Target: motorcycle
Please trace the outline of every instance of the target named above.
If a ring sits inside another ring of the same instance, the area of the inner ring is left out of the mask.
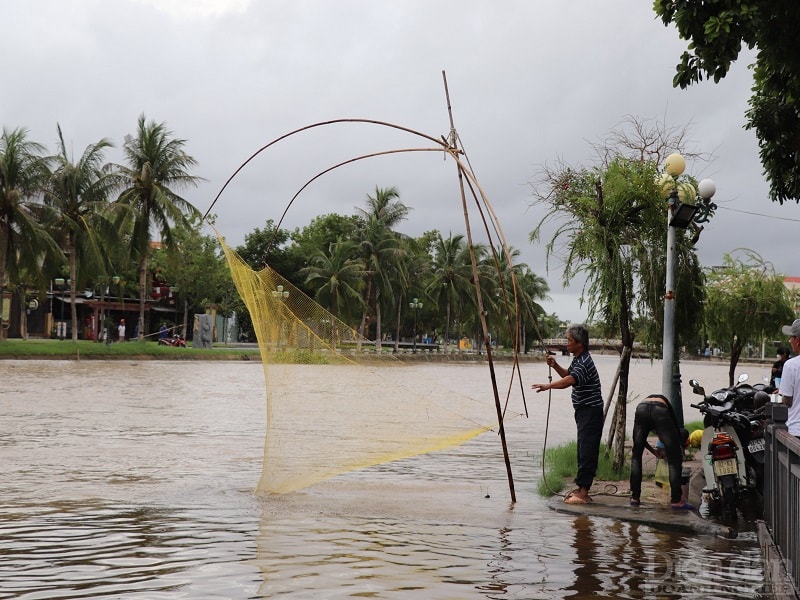
[[[704,428],[700,449],[704,456],[703,469],[706,483],[703,492],[712,504],[721,505],[724,516],[736,520],[737,509],[756,492],[760,496],[763,492],[764,462],[764,398],[770,399],[764,391],[741,385],[748,377],[744,375],[739,378],[738,384],[730,388],[721,388],[707,396],[702,386],[694,379],[689,382],[695,394],[703,396],[704,401],[690,406],[698,409],[704,416]]]
[[[729,392],[725,397],[730,397],[733,401],[733,408],[738,411],[753,411],[756,407],[756,394],[760,391],[764,391],[764,385],[760,383],[755,384],[754,386],[747,383],[749,377],[745,372],[739,376],[736,384],[730,388],[724,388],[713,393],[718,394],[721,392]]]
[[[184,337],[180,335],[175,335],[177,336],[163,338],[159,338],[158,343],[160,345],[170,346],[175,347],[186,347],[186,342]]]

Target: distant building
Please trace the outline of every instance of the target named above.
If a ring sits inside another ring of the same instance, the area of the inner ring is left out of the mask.
[[[800,277],[796,276],[788,276],[784,278],[784,284],[787,289],[792,293],[794,300],[794,310],[797,315],[800,315]]]

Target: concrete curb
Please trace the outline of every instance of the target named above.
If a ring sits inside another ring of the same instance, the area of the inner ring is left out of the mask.
[[[669,491],[657,486],[654,480],[646,476],[642,483],[641,506],[633,508],[629,506],[630,495],[628,482],[610,482],[596,481],[590,492],[592,502],[585,504],[568,504],[563,501],[563,495],[551,496],[547,501],[547,506],[554,511],[567,514],[593,516],[639,523],[666,530],[680,531],[731,538],[737,537],[738,533],[737,529],[710,521],[700,516],[697,511],[680,511],[672,509],[669,504]],[[697,459],[684,460],[684,466],[691,468],[688,501],[696,507],[700,507],[702,500],[702,492],[705,482],[702,466]],[[654,458],[645,459],[645,473],[652,473],[654,469]],[[613,493],[606,492],[613,488]]]
[[[634,508],[628,506],[629,496],[610,496],[599,494],[593,496],[593,501],[587,504],[568,504],[563,502],[563,498],[559,496],[550,498],[547,503],[548,507],[557,512],[569,514],[601,517],[638,523],[662,529],[718,536],[728,538],[735,538],[738,533],[734,529],[711,522],[702,518],[694,511],[677,511],[672,509],[668,505],[648,505],[643,503],[640,507]]]

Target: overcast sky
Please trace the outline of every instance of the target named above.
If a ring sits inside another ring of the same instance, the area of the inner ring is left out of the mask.
[[[455,126],[475,174],[494,207],[508,242],[522,252],[521,259],[550,283],[552,300],[544,308],[566,320],[581,321],[587,316],[577,299],[581,288],[561,289],[561,265],[553,261],[547,273],[543,243],[532,245],[527,238],[543,214],[541,207],[532,208],[530,183],[540,168],[561,160],[574,166],[591,166],[595,155],[590,144],[601,140],[628,115],[674,127],[688,125],[695,150],[715,155],[713,163],[688,164],[687,173],[716,180],[719,211],[702,235],[698,247],[703,265],[720,264],[723,255],[743,246],[756,251],[786,275],[800,275],[790,235],[797,231],[800,210],[796,204],[780,206],[769,201],[754,133],[743,129],[752,79],[745,56],[720,85],[706,82],[689,90],[672,89],[671,81],[684,44],[655,18],[650,2],[639,0],[534,0],[493,2],[469,0],[327,0],[278,2],[261,0],[0,0],[0,123],[4,128],[27,127],[31,138],[55,150],[57,122],[77,158],[88,145],[106,136],[119,147],[125,135],[134,133],[139,114],[168,126],[198,161],[197,173],[207,181],[183,194],[204,213],[225,182],[246,159],[267,142],[300,127],[331,119],[360,118],[389,122],[436,137],[449,133],[449,122],[442,75],[446,71]],[[233,246],[268,219],[278,220],[295,192],[317,173],[341,161],[372,152],[431,145],[415,136],[373,126],[346,123],[295,136],[262,153],[235,178],[213,209],[221,232]],[[320,213],[352,214],[377,187],[397,187],[401,200],[413,210],[398,230],[413,236],[435,228],[444,234],[465,232],[454,164],[438,152],[377,158],[340,169],[312,183],[289,209],[283,227],[302,227]],[[109,160],[120,160],[118,148],[108,154]],[[481,228],[473,213],[470,227]]]

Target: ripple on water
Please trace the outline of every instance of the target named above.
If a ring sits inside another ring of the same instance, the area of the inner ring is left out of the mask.
[[[1,511],[0,532],[3,559],[0,564],[0,598],[63,598],[83,596],[106,597],[141,592],[156,593],[203,585],[203,581],[213,576],[207,583],[220,590],[231,584],[240,586],[243,576],[254,588],[257,571],[247,562],[253,557],[254,547],[248,541],[255,522],[222,511],[215,520],[213,515],[155,507],[129,506],[62,502],[48,507],[42,506],[33,515],[28,507],[6,507]]]
[[[511,504],[499,440],[491,431],[460,447],[357,471],[290,495],[261,497],[251,495],[260,475],[265,420],[263,372],[258,364],[0,361],[2,416],[0,420],[1,469],[0,513],[0,598],[142,597],[147,598],[448,598],[757,598],[763,576],[757,542],[744,534],[737,541],[669,533],[634,524],[556,514],[536,494],[544,429],[544,398],[529,398],[532,419],[514,419],[507,427],[518,502]],[[568,396],[554,398],[548,438],[551,444],[575,437]],[[481,367],[424,366],[425,375],[446,379],[457,371],[457,383],[473,394],[486,374]],[[660,387],[660,366],[636,365],[638,390]],[[152,396],[153,381],[168,381],[174,393]],[[598,357],[601,376],[610,379],[617,364]],[[723,364],[718,380],[728,378]]]

